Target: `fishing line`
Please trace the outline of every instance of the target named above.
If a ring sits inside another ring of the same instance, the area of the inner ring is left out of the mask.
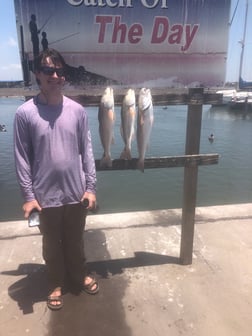
[[[54,41],[48,44],[50,44],[50,45],[55,43],[60,42],[64,40],[74,36],[80,34],[80,32],[76,32],[76,33],[71,34],[64,37],[60,39]]]
[[[41,31],[47,24],[51,18],[52,18],[54,14],[53,13],[50,15],[49,16],[45,21],[44,23],[39,30]]]
[[[236,13],[238,6],[240,0],[237,0],[236,6],[232,17],[230,22],[229,23],[230,27],[231,26]]]

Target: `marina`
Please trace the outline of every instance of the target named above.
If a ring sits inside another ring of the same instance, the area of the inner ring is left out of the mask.
[[[239,1],[236,2],[236,6],[232,15],[232,18],[229,24],[231,26],[236,15],[238,6],[244,9],[245,14],[244,15],[244,19],[242,23],[243,30],[242,35],[242,39],[238,41],[240,50],[239,67],[239,72],[237,80],[237,85],[232,88],[225,88],[216,92],[223,95],[222,100],[222,105],[227,105],[229,108],[241,110],[241,109],[248,110],[252,108],[252,82],[248,80],[244,80],[244,76],[248,76],[244,70],[245,66],[244,65],[245,55],[247,44],[248,37],[247,29],[249,9],[249,0],[244,1],[244,3]],[[249,69],[252,67],[250,65]]]

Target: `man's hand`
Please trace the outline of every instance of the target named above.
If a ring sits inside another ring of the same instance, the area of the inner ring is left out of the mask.
[[[25,203],[24,202],[23,208],[24,214],[24,218],[27,219],[28,219],[28,218],[30,214],[33,209],[37,209],[40,212],[42,209],[37,201],[38,200],[31,200],[33,201],[29,201]]]
[[[88,199],[89,203],[89,204],[87,208],[89,210],[95,210],[96,208],[96,195],[92,193],[88,192],[85,192],[81,200],[82,202],[84,199]]]

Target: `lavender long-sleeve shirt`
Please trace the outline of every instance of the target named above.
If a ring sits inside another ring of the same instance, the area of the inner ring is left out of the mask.
[[[23,197],[26,202],[36,199],[42,207],[56,207],[66,204],[79,203],[85,191],[95,193],[96,189],[96,173],[92,147],[90,131],[88,125],[87,115],[84,108],[79,104],[64,96],[62,105],[54,106],[38,104],[36,98],[30,100],[19,107],[16,113],[14,124],[14,149],[17,175]]]

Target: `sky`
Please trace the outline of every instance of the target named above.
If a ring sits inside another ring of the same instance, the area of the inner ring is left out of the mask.
[[[0,81],[6,80],[10,81],[15,80],[22,80],[22,73],[18,48],[17,32],[16,28],[14,6],[14,0],[0,0],[0,51],[1,49],[0,58]],[[238,80],[241,49],[241,44],[240,42],[243,38],[244,21],[246,0],[231,0],[230,23],[232,19],[232,23],[230,26],[229,37],[229,44],[227,60],[226,81],[232,82]],[[252,48],[252,36],[247,36],[246,39],[245,53],[243,67],[242,77],[246,80],[252,81],[252,68],[251,64]],[[248,0],[249,4],[249,11],[247,31],[251,31],[252,21],[252,0]],[[237,2],[239,3],[233,21],[232,18]]]

